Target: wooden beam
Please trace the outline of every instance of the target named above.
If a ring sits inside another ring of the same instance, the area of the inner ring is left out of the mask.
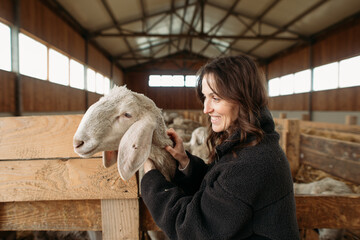
[[[99,231],[107,227],[102,224],[101,210],[102,206],[100,200],[83,200],[81,201],[48,201],[26,202],[9,202],[0,204],[1,209],[0,214],[0,231],[40,230],[65,231],[88,230]],[[337,228],[360,229],[360,195],[354,195],[328,196],[322,195],[295,195],[298,224],[300,229],[326,228]],[[140,231],[152,230],[156,231],[160,230],[151,217],[149,213],[145,214],[146,206],[140,202]],[[132,198],[128,204],[124,203],[122,208],[124,212],[122,217],[131,218],[130,212],[135,214],[133,219],[136,219],[135,206]],[[130,209],[125,208],[127,205]],[[130,221],[135,224],[133,220]]]
[[[81,231],[85,230],[96,231],[101,231],[101,208],[99,200],[82,200],[80,201],[47,201],[25,202],[12,202],[0,203],[0,231],[29,231],[33,230],[42,231]]]
[[[241,40],[239,39],[252,40],[275,40],[292,41],[296,41],[300,39],[297,37],[286,37],[276,36],[272,34],[270,35],[265,35],[259,34],[255,36],[232,35],[218,35],[205,33],[185,34],[187,33],[175,34],[160,34],[144,32],[137,32],[127,33],[124,32],[120,33],[102,33],[97,36],[106,37],[147,37],[152,38],[150,37],[163,38],[200,38],[204,39],[204,38],[227,39],[234,39]]]
[[[300,148],[301,162],[303,163],[324,171],[341,178],[355,183],[360,185],[360,143],[355,143],[333,139],[311,135],[301,134],[300,141]]]
[[[55,115],[53,116],[40,116],[18,117],[9,117],[0,119],[0,131],[1,135],[0,142],[0,160],[40,159],[59,159],[80,158],[74,151],[72,145],[73,137],[83,115]],[[95,156],[100,156],[99,154]]]
[[[331,196],[319,195],[299,195],[295,196],[296,204],[297,216],[299,228],[305,229],[322,228],[337,228],[360,229],[360,195],[354,195]]]
[[[104,168],[101,159],[72,159],[67,161],[63,160],[33,160],[11,161],[0,161],[0,202],[23,201],[63,200],[94,199],[122,199],[137,198],[138,192],[137,182],[135,176],[126,182],[121,179],[117,169],[116,164],[109,168]]]

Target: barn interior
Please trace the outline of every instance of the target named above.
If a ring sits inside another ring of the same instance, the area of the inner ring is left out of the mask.
[[[4,121],[0,126],[0,146],[0,165],[7,169],[8,163],[21,159],[6,153],[13,147],[4,143],[10,138],[7,122],[21,117],[46,116],[57,118],[82,114],[115,86],[125,86],[130,90],[143,94],[153,100],[157,106],[167,113],[177,113],[198,123],[197,127],[206,123],[202,110],[202,105],[195,93],[196,75],[199,68],[213,58],[225,56],[247,55],[254,59],[264,73],[269,97],[269,109],[274,117],[283,141],[284,148],[298,148],[296,155],[296,177],[299,182],[310,182],[329,176],[344,180],[357,196],[325,201],[338,202],[353,209],[352,214],[360,214],[360,173],[359,157],[360,128],[360,0],[354,0],[180,0],[0,0],[0,121]],[[37,201],[43,207],[43,200],[60,201],[59,197],[49,198],[36,198],[2,197],[0,201],[0,231],[20,232],[34,230],[40,225],[15,222],[11,203]],[[357,216],[322,224],[348,229],[341,239],[360,239],[360,223]],[[75,229],[102,231],[100,203],[86,202],[87,210],[97,217],[90,227],[84,224]],[[328,139],[316,154],[323,162],[302,157],[303,152],[315,153],[311,149],[316,140],[319,146],[324,137]],[[58,227],[41,225],[40,230],[72,230],[71,223]],[[320,239],[315,231],[303,232],[302,240]],[[291,131],[298,132],[298,144],[285,142]],[[289,130],[288,121],[299,120],[298,130]],[[0,182],[4,183],[0,194],[7,194],[7,177],[0,177]],[[43,150],[39,146],[38,155],[31,155],[30,159],[56,158],[41,155]],[[21,150],[22,161],[30,158],[25,153],[36,151]],[[313,221],[303,220],[304,226],[309,229]],[[345,159],[343,164],[336,165],[334,159]],[[338,210],[338,214],[346,213],[350,215],[351,210]],[[72,153],[61,158],[73,158]],[[22,130],[13,127],[14,132]],[[331,152],[331,147],[339,152]],[[346,150],[342,141],[346,141]],[[93,207],[95,212],[88,210]]]

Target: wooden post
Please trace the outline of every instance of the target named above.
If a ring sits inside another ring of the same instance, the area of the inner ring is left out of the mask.
[[[283,139],[284,149],[290,165],[292,175],[294,178],[298,170],[300,163],[299,164],[300,158],[300,121],[298,120],[292,119],[294,120],[286,120],[284,124],[284,131],[283,135],[287,135],[285,139]]]
[[[310,121],[310,115],[306,113],[304,114],[302,114],[301,120],[306,121]]]
[[[105,240],[114,240],[121,239],[134,240],[138,240],[140,236],[139,235],[140,226],[139,217],[139,199],[124,199],[118,200],[114,200],[101,200],[102,224],[102,238]]]
[[[279,114],[279,118],[282,119],[286,119],[287,118],[287,114],[282,112]]]
[[[346,115],[345,122],[346,125],[356,125],[357,123],[357,116],[351,115]]]

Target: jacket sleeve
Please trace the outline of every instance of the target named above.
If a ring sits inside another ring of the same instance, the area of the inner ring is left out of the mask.
[[[178,186],[183,189],[186,194],[192,195],[198,190],[203,179],[208,169],[208,165],[205,164],[203,160],[193,155],[192,155],[188,152],[186,152],[190,160],[190,161],[185,175],[183,171],[179,171],[177,167],[175,175],[173,182]]]
[[[182,239],[230,239],[243,228],[252,216],[252,211],[251,207],[225,190],[218,181],[200,189],[193,195],[188,195],[179,187],[174,183],[168,182],[158,170],[152,170],[144,175],[141,183],[142,193],[142,197],[156,223],[168,236],[171,240]],[[242,230],[244,237],[252,234]]]

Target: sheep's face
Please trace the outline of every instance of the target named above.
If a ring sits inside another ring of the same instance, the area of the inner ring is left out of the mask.
[[[142,110],[140,109],[138,97],[132,92],[124,87],[115,87],[112,91],[90,107],[84,115],[74,136],[74,141],[73,143],[75,152],[82,157],[89,157],[98,152],[103,151],[110,151],[117,150],[121,138],[134,122],[141,118]]]

